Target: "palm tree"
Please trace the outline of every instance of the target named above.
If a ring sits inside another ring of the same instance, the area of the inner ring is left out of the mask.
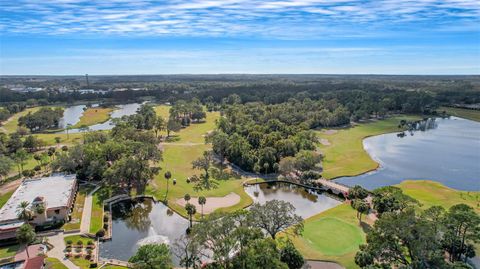
[[[203,196],[201,196],[198,198],[198,202],[201,206],[201,212],[202,220],[204,215],[203,212],[203,208],[206,203],[206,198]]]
[[[167,198],[169,190],[169,180],[171,177],[172,176],[170,171],[166,171],[165,175],[164,173],[165,180],[166,178],[167,185],[165,197],[165,201],[167,201]]]
[[[185,208],[189,217],[190,224],[190,228],[192,228],[193,224],[192,216],[196,213],[196,208],[193,204],[187,203],[185,206]]]
[[[36,235],[31,225],[29,224],[24,224],[17,230],[16,235],[17,239],[19,243],[25,246],[26,253],[27,255],[27,259],[29,259],[28,245],[34,241],[36,237]]]
[[[28,222],[32,217],[32,213],[28,207],[29,207],[29,202],[25,201],[22,201],[18,206],[16,212],[17,210],[17,215],[18,219]]]
[[[72,127],[72,124],[67,124],[66,128],[67,140],[69,139],[69,131]]]
[[[184,195],[184,200],[188,203],[191,198],[191,197],[188,193]]]

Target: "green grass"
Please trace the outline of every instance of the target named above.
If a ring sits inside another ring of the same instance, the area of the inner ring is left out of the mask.
[[[34,113],[40,109],[40,107],[32,107],[34,108],[29,108],[22,111],[11,116],[2,127],[5,131],[7,134],[16,132],[16,131],[18,127],[18,122],[19,118],[23,116],[28,114],[30,112]]]
[[[209,190],[204,190],[198,192],[194,191],[192,183],[188,184],[185,180],[193,175],[200,175],[201,171],[192,168],[192,161],[202,156],[203,152],[210,149],[212,146],[204,144],[204,135],[215,128],[215,122],[221,115],[217,112],[207,112],[207,117],[206,122],[200,123],[194,123],[175,134],[175,142],[167,143],[163,144],[163,160],[160,164],[162,170],[149,185],[147,188],[147,193],[153,195],[160,200],[164,200],[166,192],[166,181],[163,174],[169,170],[172,174],[168,195],[168,206],[185,217],[186,215],[184,208],[176,204],[176,200],[183,197],[187,192],[192,196],[198,196],[202,195],[206,197],[219,197],[227,195],[233,192],[239,195],[241,199],[240,203],[230,207],[219,209],[225,211],[232,211],[243,208],[251,204],[252,200],[243,189],[243,179],[232,175],[227,179],[223,180],[218,180],[219,184],[218,188]],[[158,115],[168,116],[168,106],[157,106],[155,109]],[[172,183],[173,179],[176,179],[177,183],[174,187]]]
[[[20,245],[11,245],[9,246],[4,246],[0,247],[0,259],[8,258],[11,257],[15,256],[20,247]]]
[[[89,241],[95,242],[94,241],[94,239],[93,239],[79,235],[72,235],[70,236],[65,236],[64,239],[65,245],[69,239],[70,240],[71,240],[73,245],[77,245],[77,243],[80,239],[82,242],[84,247],[85,246],[86,246]]]
[[[67,135],[68,134],[58,133],[42,133],[38,134],[35,134],[36,137],[44,141],[45,142],[47,146],[53,146],[57,144],[55,140],[55,137],[60,137],[61,141],[60,142],[61,145],[71,145],[75,144],[80,143],[83,141],[83,134],[81,133],[71,133]]]
[[[13,190],[11,191],[10,191],[2,195],[0,195],[0,208],[3,207],[3,206],[8,200],[12,195],[14,192],[14,190]]]
[[[450,115],[468,119],[480,122],[480,110],[474,110],[458,108],[446,107],[440,107],[437,111],[441,113],[441,112],[445,111],[446,113]]]
[[[90,227],[90,233],[94,234],[98,231],[103,228],[103,214],[104,216],[103,208],[103,204],[102,193],[99,189],[93,194],[92,209]]]
[[[61,261],[55,258],[47,257],[45,260],[45,268],[48,269],[68,269]]]
[[[163,119],[168,120],[169,116],[169,111],[171,107],[172,106],[162,105],[157,105],[159,106],[155,106],[154,109],[158,117],[159,116],[163,118]]]
[[[128,267],[116,265],[109,264],[104,266],[103,265],[102,269],[127,269]]]
[[[480,214],[480,192],[462,191],[451,189],[437,182],[425,180],[406,180],[396,186],[401,188],[404,193],[418,200],[422,204],[422,208],[426,209],[427,208],[436,205],[442,206],[447,209],[454,205],[462,203],[466,204],[472,207]]]
[[[365,234],[360,226],[355,212],[349,204],[344,203],[305,220],[304,232],[302,236],[291,238],[294,244],[307,259],[322,260],[326,260],[336,262],[348,268],[359,268],[354,262],[354,257],[358,249],[359,245],[365,242]]]
[[[92,190],[93,190],[93,186],[80,186],[78,191],[73,210],[71,216],[71,221],[63,225],[63,229],[67,230],[75,230],[80,229],[83,210],[84,208],[84,204],[86,195]]]
[[[91,268],[90,265],[90,261],[85,259],[85,258],[82,257],[78,258],[72,257],[68,259],[71,261],[77,266],[82,269],[86,269]]]
[[[375,121],[370,123],[366,123],[351,127],[342,129],[337,129],[337,132],[333,134],[327,134],[322,131],[317,131],[318,137],[329,140],[330,146],[319,145],[319,149],[323,152],[324,156],[323,165],[324,170],[322,175],[327,179],[331,179],[343,176],[354,176],[376,169],[378,165],[368,154],[364,149],[362,143],[363,139],[367,137],[386,133],[399,131],[398,125],[401,119],[412,120],[419,119],[419,117],[413,116],[400,116],[379,121]]]
[[[113,110],[113,108],[104,108],[97,107],[93,108],[89,108],[87,110],[86,109],[80,118],[79,122],[75,124],[72,128],[78,128],[84,125],[86,126],[90,126],[96,124],[106,122],[110,117],[110,115]]]

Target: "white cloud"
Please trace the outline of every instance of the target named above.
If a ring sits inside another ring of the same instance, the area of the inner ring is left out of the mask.
[[[367,1],[353,0],[274,0],[267,1],[255,0],[169,0],[165,1],[143,0],[134,1],[128,0],[52,0],[48,1],[30,0],[19,0],[3,3],[0,7],[0,23],[2,32],[23,33],[40,33],[52,35],[71,34],[90,34],[94,33],[136,35],[214,36],[222,35],[237,36],[257,36],[294,38],[325,37],[330,35],[343,36],[360,35],[359,31],[363,30],[363,35],[368,35],[369,30],[385,30],[409,27],[411,22],[429,22],[428,30],[450,29],[452,26],[444,23],[453,20],[460,30],[463,24],[468,25],[478,21],[480,16],[480,3],[476,0],[374,0]]]

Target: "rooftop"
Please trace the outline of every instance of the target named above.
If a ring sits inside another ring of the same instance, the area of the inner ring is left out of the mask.
[[[23,201],[31,203],[38,197],[44,197],[46,204],[46,209],[69,206],[68,205],[72,191],[75,187],[75,175],[56,175],[54,176],[46,177],[42,178],[25,180],[17,189],[6,203],[0,210],[0,222],[17,219],[17,213],[16,211],[19,204]]]

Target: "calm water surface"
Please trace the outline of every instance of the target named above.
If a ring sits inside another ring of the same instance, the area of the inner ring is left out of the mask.
[[[373,159],[380,163],[380,170],[354,177],[345,177],[336,179],[340,182],[352,186],[357,184],[369,189],[374,189],[382,186],[398,184],[405,179],[427,179],[437,181],[449,187],[461,190],[480,191],[480,123],[460,118],[453,117],[449,119],[435,118],[434,128],[423,131],[405,132],[406,136],[398,137],[395,133],[376,136],[368,138],[363,141],[364,147]]]
[[[86,105],[74,105],[76,106],[71,106],[64,109],[64,113],[62,118],[59,123],[59,127],[63,129],[64,128],[66,128],[68,124],[74,125],[79,122],[80,118],[84,112],[84,108],[86,108]]]
[[[125,201],[112,205],[112,213],[113,221],[112,232],[113,236],[111,241],[101,243],[100,250],[100,256],[103,258],[113,258],[127,261],[136,251],[142,245],[152,243],[162,243],[173,244],[177,238],[184,234],[189,224],[187,220],[169,210],[163,203],[156,203],[150,199],[145,199],[140,202],[136,203],[129,201]],[[173,256],[174,263],[178,264],[178,260]]]
[[[131,103],[133,104],[129,104],[117,105],[117,109],[114,110],[111,115],[110,120],[106,121],[106,122],[89,126],[89,130],[92,131],[109,130],[113,128],[114,126],[111,119],[116,118],[120,118],[123,116],[127,116],[135,114],[137,110],[143,104],[139,103]],[[68,133],[77,133],[82,131],[79,129],[72,129],[68,131],[70,132]],[[62,131],[62,133],[66,133],[66,131]]]
[[[338,200],[324,194],[319,194],[314,191],[310,190],[290,184],[280,183],[263,183],[261,184],[245,187],[245,191],[252,197],[254,201],[263,204],[267,201],[274,200],[281,200],[289,202],[294,205],[296,209],[296,213],[304,218],[307,218],[334,207],[342,203]]]

